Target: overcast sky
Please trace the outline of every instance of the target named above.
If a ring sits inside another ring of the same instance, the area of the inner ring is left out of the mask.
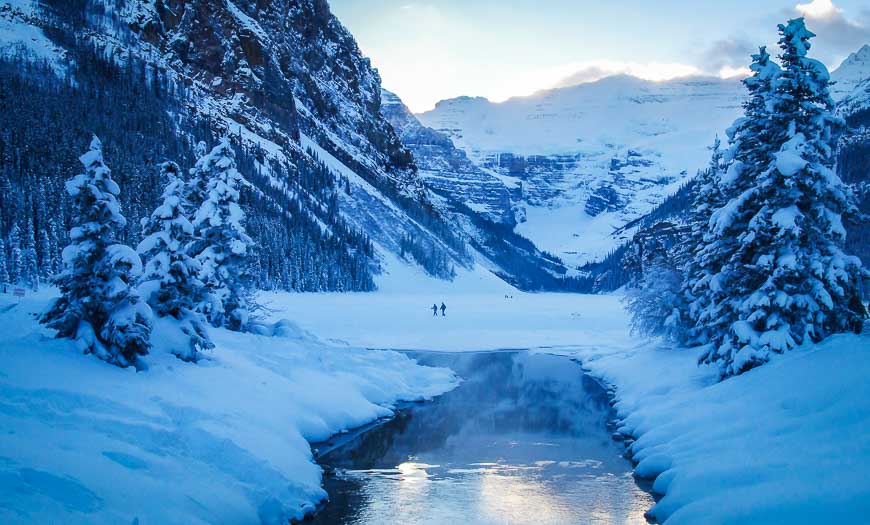
[[[333,11],[355,36],[362,49],[380,71],[385,88],[395,92],[416,112],[431,109],[438,100],[463,95],[484,96],[496,102],[542,89],[596,79],[619,71],[654,80],[704,73],[726,76],[740,72],[748,62],[748,54],[759,44],[775,45],[777,24],[795,16],[806,15],[808,27],[819,35],[814,44],[813,54],[833,69],[851,52],[870,41],[870,4],[865,0],[747,0],[419,0],[329,0]]]

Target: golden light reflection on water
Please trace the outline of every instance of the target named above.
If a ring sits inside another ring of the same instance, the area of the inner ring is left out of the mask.
[[[401,524],[427,525],[445,523],[493,525],[645,524],[644,513],[651,503],[651,498],[636,486],[631,476],[594,471],[601,466],[594,461],[538,461],[526,466],[501,463],[469,464],[461,467],[434,465],[421,462],[409,461],[399,464],[396,468],[347,472],[346,475],[362,483],[368,504],[352,523],[371,525],[396,523],[395,516],[401,516]]]

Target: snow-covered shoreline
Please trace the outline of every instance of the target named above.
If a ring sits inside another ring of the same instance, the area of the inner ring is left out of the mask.
[[[649,514],[663,523],[858,523],[870,513],[870,484],[865,475],[870,453],[870,387],[865,380],[870,370],[870,337],[839,334],[820,344],[779,357],[768,365],[719,384],[714,369],[693,368],[696,352],[648,344],[629,349],[606,349],[599,347],[581,347],[561,352],[578,357],[588,371],[613,387],[620,433],[633,440],[629,446],[639,476],[654,480],[653,491],[664,496]]]
[[[212,330],[216,347],[207,361],[196,364],[182,362],[163,349],[158,338],[143,372],[114,367],[77,351],[71,341],[52,339],[50,331],[37,324],[35,313],[44,309],[50,294],[28,297],[19,304],[11,296],[0,294],[0,483],[0,522],[7,523],[178,523],[282,523],[305,516],[326,495],[321,486],[321,469],[314,461],[309,444],[391,414],[399,401],[428,399],[454,387],[457,378],[449,370],[423,367],[400,353],[330,347],[286,321],[273,337]]]
[[[438,290],[447,297],[448,318],[432,319],[422,304],[417,312],[414,301],[424,303],[429,294],[378,294],[340,296],[325,294],[274,297],[276,302],[305,328],[323,335],[327,327],[320,310],[328,305],[345,315],[328,323],[330,336],[356,346],[469,351],[522,348],[574,357],[596,378],[611,386],[621,434],[626,436],[640,476],[654,478],[653,489],[663,497],[650,514],[666,524],[769,523],[861,523],[870,513],[870,482],[865,475],[870,456],[870,339],[867,335],[836,335],[820,344],[779,356],[767,365],[719,383],[716,369],[697,366],[698,351],[670,347],[658,341],[643,341],[628,334],[628,321],[617,296],[576,296],[561,294],[516,294],[507,299],[494,293],[450,294],[450,290]]]
[[[596,378],[612,387],[620,433],[628,437],[639,475],[654,479],[653,489],[664,496],[650,513],[665,523],[855,523],[870,515],[870,484],[865,475],[870,451],[870,336],[840,335],[777,358],[765,366],[718,384],[716,370],[696,366],[697,352],[630,337],[619,296],[503,293],[499,290],[463,294],[447,288],[412,294],[269,294],[276,318],[293,318],[271,337],[214,330],[216,349],[207,363],[186,364],[158,348],[147,358],[150,369],[141,373],[116,368],[77,352],[69,341],[55,340],[33,317],[49,297],[28,298],[18,306],[9,295],[0,295],[0,451],[0,522],[46,522],[61,516],[65,522],[154,523],[247,523],[303,516],[325,496],[310,444],[391,414],[399,401],[429,398],[451,388],[457,379],[447,370],[422,368],[400,353],[358,349],[364,347],[468,351],[522,348],[574,357]],[[436,297],[445,298],[448,316],[435,319],[424,307]]]

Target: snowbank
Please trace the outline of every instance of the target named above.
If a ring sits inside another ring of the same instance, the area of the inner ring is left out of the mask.
[[[649,513],[667,525],[743,523],[861,523],[870,515],[870,478],[866,477],[870,456],[870,343],[868,336],[842,335],[833,337],[815,347],[792,352],[746,374],[715,384],[715,370],[695,367],[696,352],[662,347],[652,344],[631,348],[582,347],[566,352],[578,356],[589,370],[615,387],[616,407],[622,423],[619,431],[636,439],[630,449],[638,463],[636,473],[655,480],[653,490],[665,495]]]
[[[308,443],[391,414],[390,406],[399,400],[415,400],[435,396],[451,388],[456,380],[449,370],[421,367],[401,354],[326,346],[288,321],[275,325],[273,337],[212,330],[216,348],[210,360],[196,364],[184,363],[158,347],[145,360],[151,368],[145,372],[117,368],[78,353],[71,342],[51,338],[49,331],[38,325],[34,315],[45,307],[48,296],[29,298],[18,305],[9,295],[0,295],[0,468],[0,523],[139,523],[143,524],[286,523],[287,518],[299,518],[326,494],[320,487],[321,471],[313,461]]]

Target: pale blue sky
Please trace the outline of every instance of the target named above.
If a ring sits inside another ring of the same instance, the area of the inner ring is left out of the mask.
[[[801,13],[807,16],[809,27],[819,34],[814,52],[832,68],[851,52],[870,41],[870,7],[865,0],[727,0],[711,1],[669,0],[650,1],[528,0],[329,0],[333,11],[351,31],[383,77],[384,87],[394,91],[415,111],[430,109],[438,100],[461,95],[480,95],[497,101],[566,83],[595,79],[607,73],[628,72],[654,80],[694,73],[733,74],[744,65],[753,46],[776,43],[776,24]]]

